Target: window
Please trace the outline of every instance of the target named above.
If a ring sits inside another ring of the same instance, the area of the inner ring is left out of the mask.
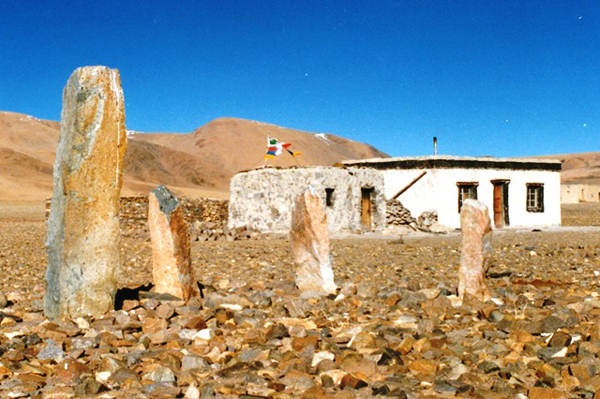
[[[464,200],[469,199],[477,199],[477,190],[478,182],[457,182],[458,190],[458,212],[460,213],[462,206]]]
[[[527,183],[527,201],[526,206],[528,212],[544,212],[544,185],[540,183]]]
[[[335,190],[336,189],[331,188],[327,188],[325,189],[326,195],[326,206],[330,206],[329,207],[333,206],[333,194]]]

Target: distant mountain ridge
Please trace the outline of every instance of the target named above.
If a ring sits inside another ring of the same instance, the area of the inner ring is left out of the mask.
[[[587,153],[563,154],[537,157],[537,158],[556,159],[563,161],[562,167],[561,178],[561,183],[586,184],[600,184],[600,152],[588,152]]]
[[[177,195],[227,197],[230,178],[237,172],[262,166],[268,135],[292,144],[291,148],[302,153],[296,160],[302,165],[332,165],[343,160],[382,157],[388,156],[372,146],[329,134],[311,133],[264,123],[236,118],[218,118],[188,134],[162,133],[144,133],[129,131],[125,164],[123,195],[146,195],[159,184],[167,184]],[[0,199],[41,199],[52,196],[52,173],[60,127],[60,122],[42,120],[28,115],[0,111]],[[270,165],[284,167],[295,165],[295,159],[288,154],[283,154],[268,162]]]
[[[262,165],[268,135],[292,144],[291,149],[303,153],[297,159],[301,165],[332,165],[343,160],[388,157],[388,155],[369,145],[328,134],[303,132],[266,123],[235,118],[218,118],[187,134],[128,132],[123,195],[146,195],[159,184],[166,184],[178,195],[227,198],[229,181],[235,173]],[[42,120],[28,115],[0,111],[0,199],[42,199],[52,196],[52,174],[56,148],[60,131],[60,122]],[[600,184],[600,152],[587,153],[540,156],[536,158],[556,159],[563,160],[562,183]],[[272,166],[286,167],[295,165],[294,158],[285,153],[268,162]]]

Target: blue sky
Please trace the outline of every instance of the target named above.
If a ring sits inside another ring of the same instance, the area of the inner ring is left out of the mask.
[[[18,1],[0,1],[0,110],[22,112],[42,119],[60,119],[62,89],[72,71],[82,65],[106,65],[120,70],[125,95],[127,128],[140,131],[189,132],[215,118],[233,116],[309,131],[331,133],[370,144],[393,156],[429,155],[432,151],[431,137],[438,136],[440,154],[458,155],[525,156],[600,150],[600,0],[537,1],[326,1],[243,0],[161,1]]]

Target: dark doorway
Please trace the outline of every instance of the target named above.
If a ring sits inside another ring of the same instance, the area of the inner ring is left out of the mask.
[[[510,225],[509,219],[508,194],[509,190],[508,189],[509,181],[505,180],[496,180],[491,182],[494,186],[494,197],[493,204],[494,220],[494,224],[496,228],[501,228]]]
[[[372,194],[374,190],[373,188],[361,188],[361,218],[362,228],[365,230],[372,230]]]

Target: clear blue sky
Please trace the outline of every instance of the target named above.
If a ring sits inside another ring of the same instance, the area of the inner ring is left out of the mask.
[[[314,132],[330,133],[371,144],[393,156],[429,155],[432,151],[431,138],[438,135],[440,153],[454,155],[524,156],[600,150],[600,0],[533,1],[377,1],[208,0],[194,1],[49,1],[0,1],[0,110],[19,112],[54,121],[60,118],[62,90],[72,70],[83,65],[106,65],[120,70],[126,103],[127,128],[142,131],[189,132],[215,118],[229,116],[251,119]]]

